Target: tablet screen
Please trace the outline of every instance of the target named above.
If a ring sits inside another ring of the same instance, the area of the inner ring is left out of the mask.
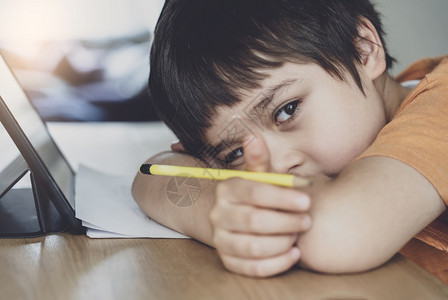
[[[0,95],[8,108],[19,125],[24,134],[47,169],[47,170],[69,203],[74,209],[74,174],[70,167],[51,137],[45,124],[30,101],[27,96],[2,57],[0,55]]]

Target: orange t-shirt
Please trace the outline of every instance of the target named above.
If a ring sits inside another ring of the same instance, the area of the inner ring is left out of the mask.
[[[361,157],[380,155],[397,159],[413,167],[428,179],[437,190],[444,202],[448,205],[448,56],[440,59],[425,59],[414,64],[397,77],[398,82],[416,79],[422,80],[404,100],[396,112],[391,122],[383,128],[372,145],[363,153]]]
[[[448,205],[448,56],[436,58],[431,58],[418,61],[402,72],[395,80],[401,82],[412,80],[422,80],[409,94],[397,110],[392,120],[380,132],[374,142],[360,157],[377,156],[386,156],[399,160],[416,169],[432,183],[444,202]],[[416,256],[419,264],[448,283],[448,210],[416,236],[417,239],[441,251],[440,256],[430,262],[423,262],[424,258]]]

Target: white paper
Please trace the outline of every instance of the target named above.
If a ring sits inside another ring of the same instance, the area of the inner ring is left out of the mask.
[[[92,169],[80,164],[76,177],[76,200],[75,207],[76,217],[84,222],[82,224],[88,228],[87,235],[91,237],[100,238],[135,238],[139,237],[144,238],[189,238],[150,219],[139,207],[133,199],[131,192],[132,179],[128,176],[122,177],[106,174]]]

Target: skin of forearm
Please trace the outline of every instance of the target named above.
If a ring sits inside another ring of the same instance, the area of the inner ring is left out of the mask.
[[[212,229],[210,224],[209,215],[214,203],[215,196],[216,182],[212,180],[198,180],[200,185],[200,192],[199,197],[192,206],[182,207],[177,205],[169,200],[167,192],[167,186],[172,177],[149,175],[138,173],[135,178],[132,187],[132,193],[135,200],[143,211],[151,218],[159,223],[182,233],[206,244],[212,246]],[[162,152],[148,159],[146,163],[157,164],[163,164],[185,166],[203,166],[203,163],[191,156],[176,152]],[[179,191],[187,194],[188,191]]]
[[[347,168],[339,177],[322,186],[316,184],[309,192],[313,201],[311,212],[313,223],[312,228],[299,238],[298,246],[302,253],[300,264],[306,268],[327,273],[347,273],[364,271],[379,266],[396,254],[405,243],[444,211],[445,207],[437,192],[429,182],[419,173],[414,169],[396,160],[382,157],[373,157],[361,160]]]

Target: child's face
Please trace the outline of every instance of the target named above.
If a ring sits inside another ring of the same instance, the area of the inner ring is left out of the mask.
[[[269,149],[271,160],[271,168],[273,172],[288,173],[305,176],[322,175],[335,176],[349,163],[359,155],[371,144],[378,133],[386,123],[386,114],[383,100],[361,68],[359,72],[363,81],[366,97],[360,90],[349,75],[345,74],[347,79],[342,81],[332,76],[316,64],[299,64],[287,63],[283,67],[270,71],[270,76],[262,82],[262,88],[243,93],[241,102],[231,108],[223,107],[219,109],[214,123],[207,133],[206,138],[208,143],[221,149],[216,158],[221,161],[226,160],[229,168],[244,169],[244,159],[241,148],[243,138],[249,134],[264,138]]]

